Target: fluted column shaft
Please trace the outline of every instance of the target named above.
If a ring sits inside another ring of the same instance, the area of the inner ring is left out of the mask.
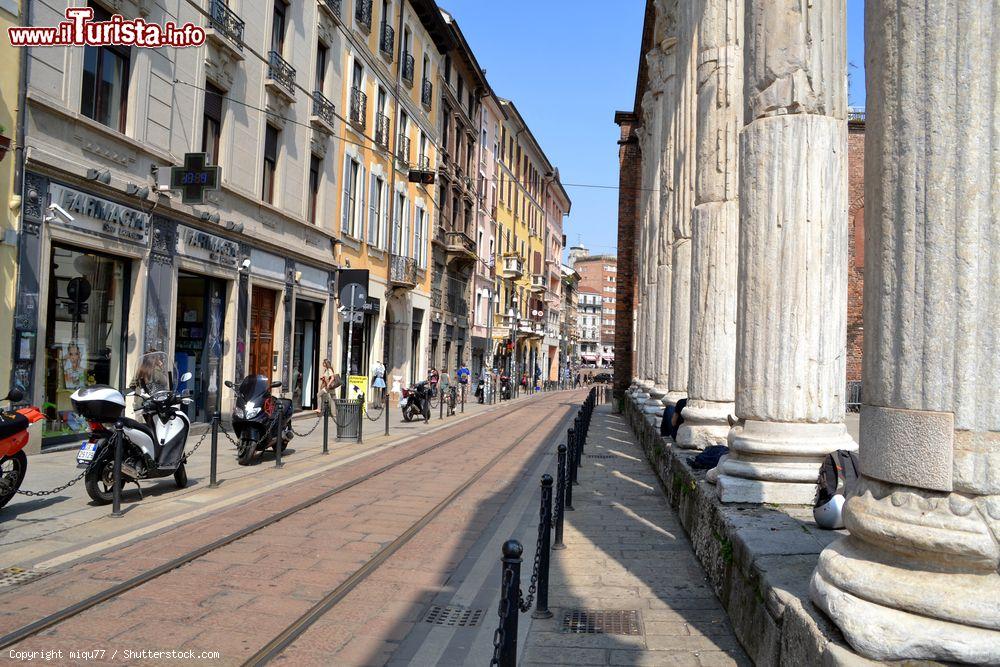
[[[865,336],[859,489],[845,506],[845,521],[851,534],[824,550],[812,582],[812,599],[832,617],[854,649],[871,658],[1000,664],[1000,253],[1000,4],[978,0],[915,4],[898,0],[885,0],[867,8],[865,20],[868,105],[866,116],[866,221],[864,305]]]
[[[738,191],[738,137],[742,124],[742,56],[743,0],[706,0],[699,26],[697,97],[698,101],[696,174],[691,246],[690,351],[687,406],[677,440],[679,447],[699,449],[726,442],[729,430],[727,418],[734,410],[736,334],[736,304],[739,214]]]
[[[846,98],[845,9],[843,0],[809,4],[796,0],[747,0],[744,63],[744,126],[740,138],[740,211],[735,415],[742,420],[729,434],[730,457],[722,464],[718,490],[723,501],[808,504],[813,499],[819,466],[828,452],[855,447],[844,426],[845,353],[847,285]]]

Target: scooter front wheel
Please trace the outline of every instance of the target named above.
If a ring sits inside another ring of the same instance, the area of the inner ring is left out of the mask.
[[[238,451],[238,463],[244,466],[249,465],[252,463],[256,449],[256,444],[252,441],[248,439],[243,439],[240,443]]]
[[[114,479],[114,465],[113,461],[109,460],[99,466],[88,469],[84,479],[85,487],[89,497],[99,505],[106,505],[112,503],[113,499]],[[121,482],[124,487],[124,475]]]
[[[188,479],[186,471],[185,464],[182,463],[176,470],[174,474],[175,483],[178,488],[182,489],[186,487],[188,482]]]
[[[27,458],[23,451],[18,451],[13,456],[0,458],[0,508],[7,504],[14,496],[21,485],[26,474]]]

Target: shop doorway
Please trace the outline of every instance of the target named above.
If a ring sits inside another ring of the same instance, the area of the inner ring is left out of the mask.
[[[320,329],[322,317],[322,305],[311,301],[295,300],[295,316],[293,358],[293,388],[292,392],[293,404],[296,410],[316,409],[318,405],[317,398],[319,371],[319,357]]]
[[[271,382],[273,370],[276,365],[274,346],[274,330],[276,295],[274,290],[254,286],[252,291],[248,370],[248,375],[263,375]]]
[[[76,440],[88,432],[88,422],[73,411],[70,396],[78,389],[97,384],[106,384],[122,390],[125,385],[125,359],[131,261],[124,259],[53,243],[51,250],[49,276],[42,411],[46,417],[43,428],[43,446]]]
[[[189,371],[192,375],[192,381],[178,386],[182,390],[190,389],[193,403],[187,406],[188,416],[194,421],[208,421],[218,404],[221,375],[221,362],[223,354],[224,306],[226,287],[225,281],[189,273],[181,272],[178,277],[177,306],[175,325],[174,359],[179,376]]]

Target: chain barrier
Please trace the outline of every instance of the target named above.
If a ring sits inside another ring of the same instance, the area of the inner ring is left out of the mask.
[[[539,525],[532,573],[527,597],[521,595],[519,601],[519,607],[522,613],[526,613],[531,609],[534,602],[539,575],[540,559],[541,561],[543,539],[545,528],[543,507],[539,510]]]
[[[491,667],[500,665],[501,652],[504,642],[504,630],[506,623],[508,612],[508,602],[507,593],[510,587],[513,575],[511,570],[505,568],[503,578],[501,590],[501,597],[498,609],[498,615],[500,622],[498,627],[494,634],[493,644],[494,648],[493,655],[490,664]]]
[[[304,433],[300,433],[294,430],[291,426],[291,420],[289,423],[289,427],[291,431],[295,436],[302,437],[306,437],[312,434],[316,429],[323,419],[322,415],[317,416],[315,423],[312,426],[308,431]]]
[[[43,497],[53,495],[61,492],[71,487],[85,477],[87,470],[85,470],[73,479],[62,485],[58,486],[51,490],[45,491],[17,490],[16,493],[22,495],[30,497]]]
[[[219,425],[219,429],[225,437],[232,445],[238,449],[240,445],[240,443],[232,437],[223,425],[223,424],[220,420]]]
[[[368,420],[373,421],[380,421],[386,406],[385,402],[378,405],[378,407],[374,417],[370,416],[370,413],[373,411],[370,405],[365,405],[364,415]]]
[[[194,447],[188,452],[183,455],[182,460],[186,461],[189,457],[193,455],[205,440],[212,431],[208,430],[201,437]]]

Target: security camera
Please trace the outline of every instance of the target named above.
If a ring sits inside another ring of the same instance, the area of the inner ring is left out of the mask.
[[[75,222],[75,218],[68,212],[58,204],[52,202],[48,207],[48,211],[53,214],[57,215],[67,222],[71,223]]]
[[[245,271],[249,270],[251,266],[251,261],[249,258],[245,258],[241,264],[241,269]]]

